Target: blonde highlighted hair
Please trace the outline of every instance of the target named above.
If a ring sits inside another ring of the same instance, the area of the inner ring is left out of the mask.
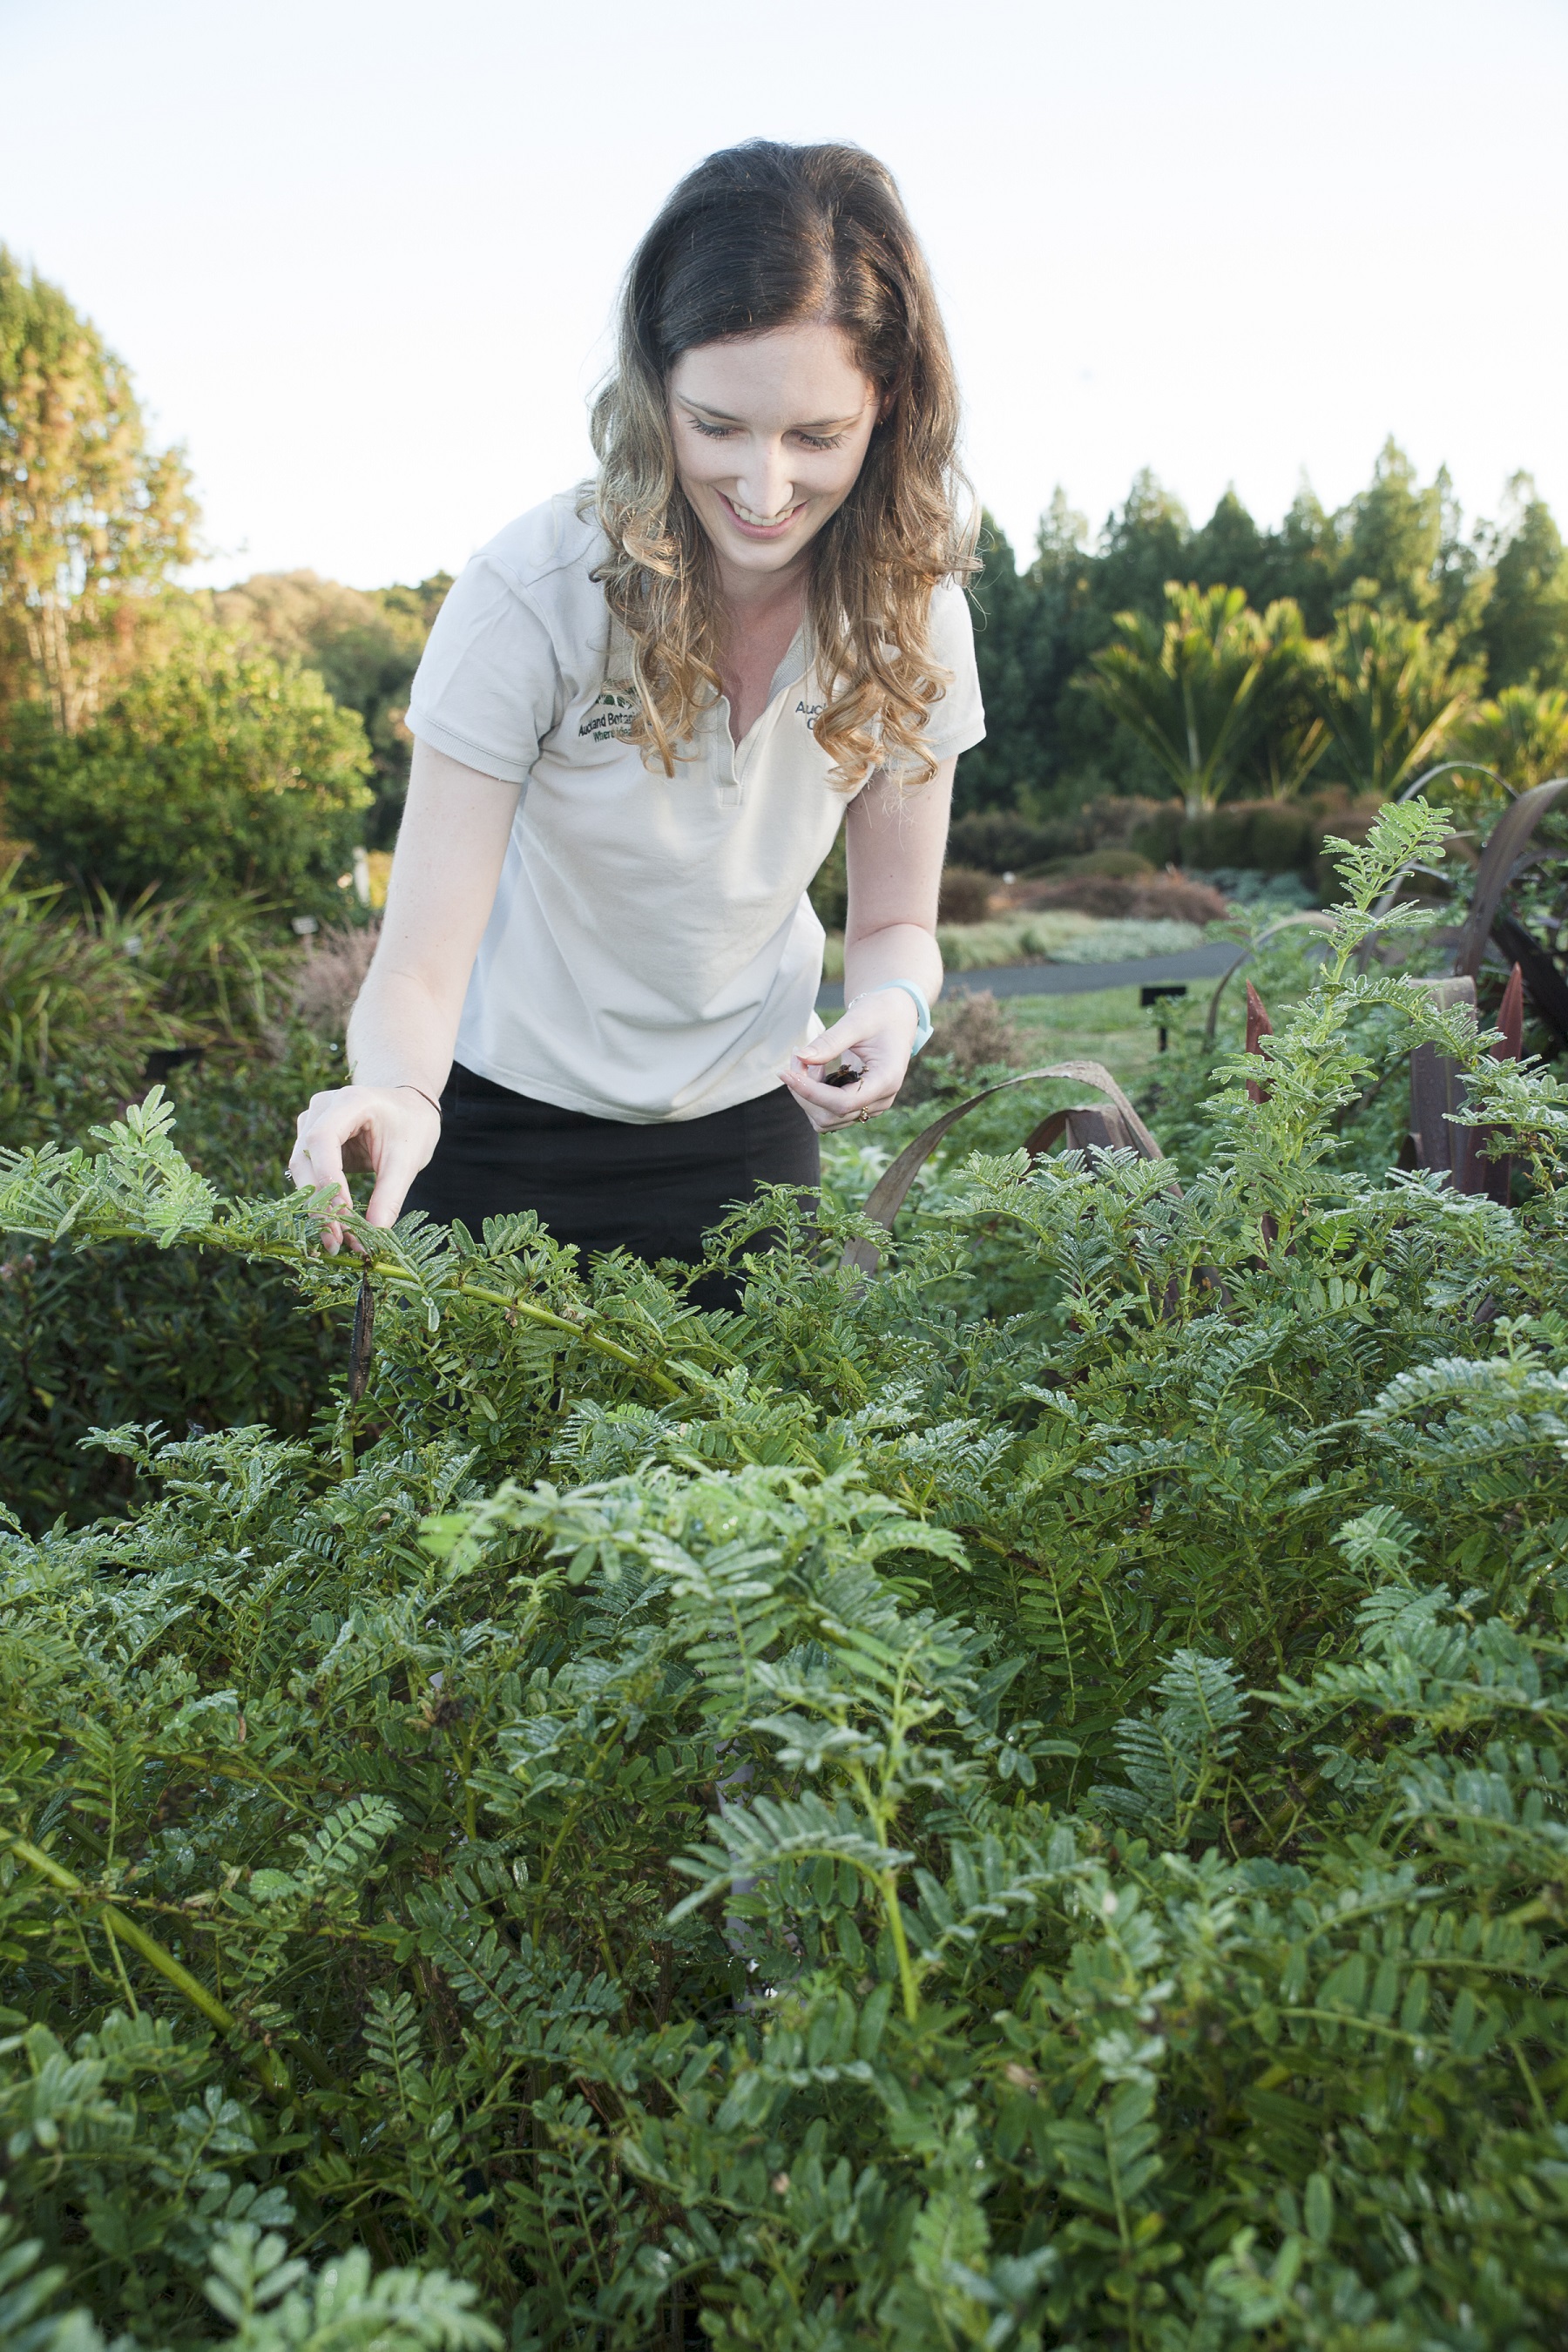
[[[668,374],[689,349],[818,319],[837,327],[879,396],[880,415],[853,490],[813,541],[806,616],[815,666],[826,699],[815,729],[839,786],[852,789],[876,766],[923,781],[936,766],[921,740],[927,713],[948,682],[928,645],[931,593],[942,581],[973,572],[972,503],[956,459],[958,403],[954,373],[927,267],[890,173],[868,153],[848,145],[792,146],[760,140],[709,156],[675,189],[635,254],[623,290],[616,365],[595,402],[591,431],[600,470],[592,495],[611,551],[599,571],[638,706],[632,737],[668,776],[721,689],[722,621],[710,543],[678,482],[668,404]]]

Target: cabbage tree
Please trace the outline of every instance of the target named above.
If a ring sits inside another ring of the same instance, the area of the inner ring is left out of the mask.
[[[1568,694],[1561,689],[1540,690],[1528,686],[1513,686],[1473,709],[1457,728],[1447,748],[1454,755],[1474,761],[1499,774],[1518,792],[1568,773]]]
[[[1210,812],[1243,774],[1272,717],[1290,719],[1289,740],[1276,751],[1275,791],[1279,797],[1297,788],[1321,752],[1323,734],[1313,727],[1317,713],[1303,708],[1300,688],[1309,651],[1298,607],[1284,599],[1261,617],[1247,605],[1244,590],[1218,584],[1205,590],[1173,582],[1166,584],[1167,617],[1163,626],[1135,611],[1117,615],[1115,640],[1092,656],[1086,688],[1152,752],[1180,792],[1190,816]]]
[[[1479,666],[1457,663],[1455,635],[1357,597],[1340,611],[1328,646],[1323,678],[1324,709],[1351,785],[1368,799],[1388,799],[1442,753],[1455,730],[1471,708],[1483,677]]]

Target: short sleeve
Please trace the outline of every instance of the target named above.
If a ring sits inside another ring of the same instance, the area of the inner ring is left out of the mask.
[[[950,676],[943,697],[931,706],[921,740],[923,748],[939,761],[950,760],[981,741],[985,732],[984,710],[975,660],[972,613],[968,596],[962,583],[947,581],[933,592],[929,631],[931,648],[938,666]]]
[[[405,723],[416,738],[470,768],[509,782],[526,783],[544,737],[557,721],[561,673],[548,629],[525,595],[491,558],[481,554],[472,559],[448,592],[432,630],[414,680]]]

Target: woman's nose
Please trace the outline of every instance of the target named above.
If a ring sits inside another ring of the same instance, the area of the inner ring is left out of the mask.
[[[763,446],[753,444],[748,451],[736,484],[739,499],[755,514],[772,520],[783,512],[792,502],[794,486],[788,471],[786,455],[781,444]]]

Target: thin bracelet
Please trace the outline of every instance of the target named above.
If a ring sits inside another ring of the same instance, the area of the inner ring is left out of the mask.
[[[440,1104],[422,1089],[409,1082],[399,1082],[395,1090],[405,1090],[416,1092],[436,1112],[439,1119],[442,1116]]]
[[[875,984],[870,988],[861,992],[845,1006],[846,1013],[869,994],[899,989],[909,995],[917,1011],[917,1032],[910,1049],[911,1056],[918,1055],[929,1041],[933,1032],[928,1003],[923,992],[917,984],[908,980],[900,979]]]

